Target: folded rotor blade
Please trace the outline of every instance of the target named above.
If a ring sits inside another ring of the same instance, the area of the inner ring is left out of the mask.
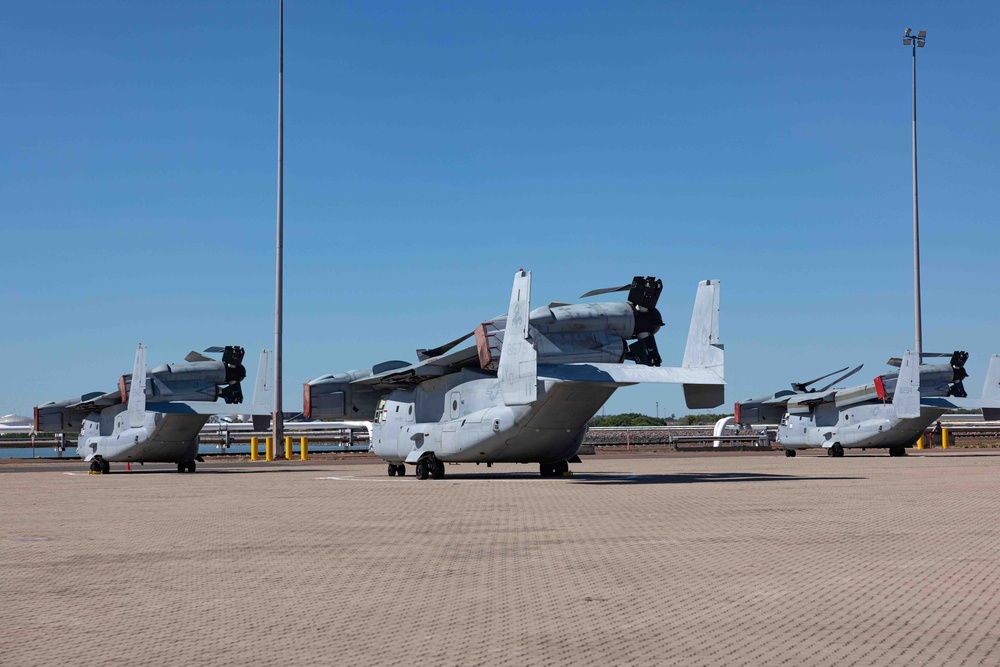
[[[839,377],[822,388],[817,391],[824,392],[843,380],[860,371],[864,364],[858,366],[842,376]]]
[[[422,361],[439,356],[447,352],[462,342],[473,336],[474,332],[467,333],[459,338],[432,349],[420,349],[416,350],[418,360]]]
[[[617,287],[597,289],[588,292],[582,295],[578,298],[585,298],[598,295],[629,290],[633,285],[630,283],[623,286]]]
[[[185,356],[184,360],[190,363],[208,361],[213,361],[212,359],[201,354],[195,351],[191,351]]]
[[[848,369],[848,367],[844,367],[844,368],[837,370],[809,381],[801,382],[793,382],[791,385],[792,389],[797,392],[806,392],[808,386],[833,375],[844,371]]]

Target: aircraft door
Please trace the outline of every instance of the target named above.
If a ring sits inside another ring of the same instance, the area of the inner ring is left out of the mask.
[[[450,419],[459,419],[461,412],[461,391],[453,391],[448,394],[447,403],[447,408]]]

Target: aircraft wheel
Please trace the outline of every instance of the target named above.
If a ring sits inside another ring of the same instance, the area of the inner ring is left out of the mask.
[[[569,472],[569,465],[568,461],[563,461],[553,465],[553,471],[556,476],[562,476]]]
[[[90,461],[90,472],[97,473],[101,472],[100,462],[95,459]]]
[[[396,469],[396,474],[401,477],[406,475],[406,467],[405,463],[399,463]]]
[[[425,459],[421,459],[416,465],[416,474],[417,478],[425,481],[428,477],[429,472],[427,463]]]
[[[547,477],[551,477],[555,474],[554,470],[554,466],[550,464],[541,463],[539,466],[540,474],[543,478]]]
[[[389,465],[388,463],[388,468],[387,472],[390,477],[396,476],[397,472],[397,466],[394,464],[390,463]]]
[[[797,452],[793,449],[785,449],[783,454],[787,457],[795,457]]]
[[[110,474],[110,464],[105,460],[101,459],[100,464],[100,470],[102,474]]]
[[[178,463],[177,465],[177,469],[178,473],[182,473],[186,472],[186,464],[184,463]]]
[[[193,460],[187,463],[187,471],[193,474],[196,470],[196,462]]]
[[[844,448],[838,442],[831,447],[832,455],[836,457],[844,457]]]
[[[827,456],[832,457],[835,455],[832,446],[831,448],[827,448],[826,453],[827,451]]]
[[[431,474],[434,479],[442,479],[445,474],[445,467],[443,462],[435,460],[431,468]]]

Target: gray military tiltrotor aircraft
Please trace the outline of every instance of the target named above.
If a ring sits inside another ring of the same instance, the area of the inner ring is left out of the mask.
[[[270,377],[271,351],[262,350],[253,400],[250,406],[240,405],[244,399],[240,383],[247,375],[242,363],[244,348],[232,346],[208,348],[205,353],[222,353],[222,359],[218,361],[192,351],[181,364],[164,364],[146,371],[146,347],[141,344],[137,348],[133,373],[120,378],[118,390],[107,394],[96,392],[77,398],[43,404],[35,408],[35,431],[60,432],[80,428],[78,455],[89,463],[92,472],[109,473],[111,462],[168,462],[177,464],[179,472],[194,472],[198,460],[199,432],[211,416],[219,415],[252,414],[256,428],[266,429],[273,406],[272,383]],[[221,397],[225,403],[215,403]]]
[[[964,368],[969,354],[956,350],[947,363],[918,365],[915,353],[907,352],[903,358],[891,358],[888,363],[901,370],[877,376],[871,383],[845,389],[830,389],[833,385],[859,371],[859,366],[818,390],[808,387],[834,373],[806,382],[792,384],[792,389],[735,403],[735,421],[742,426],[777,424],[777,441],[788,456],[795,456],[796,450],[807,448],[826,448],[829,456],[842,457],[846,448],[887,448],[890,456],[904,456],[906,447],[914,445],[927,427],[950,409],[969,407],[972,403],[957,403],[949,398],[963,399],[967,397],[962,381],[969,376]],[[993,376],[1000,371],[1000,363],[991,363],[987,378],[987,388]]]
[[[555,303],[530,311],[531,274],[521,270],[515,276],[508,313],[478,326],[475,331],[433,350],[417,350],[419,362],[387,361],[366,370],[322,376],[304,385],[304,413],[307,419],[345,419],[374,413],[371,450],[389,463],[388,475],[406,475],[406,463],[415,465],[418,478],[442,478],[445,462],[501,462],[538,463],[543,477],[569,474],[569,463],[579,461],[577,454],[587,429],[587,422],[619,387],[645,382],[682,383],[688,408],[712,408],[724,401],[723,352],[718,333],[719,281],[700,282],[681,368],[662,367],[654,336],[663,323],[655,306],[663,287],[660,279],[636,277],[630,285],[590,292],[583,297],[628,289],[628,302],[571,304]],[[475,335],[475,344],[452,353],[452,349]]]

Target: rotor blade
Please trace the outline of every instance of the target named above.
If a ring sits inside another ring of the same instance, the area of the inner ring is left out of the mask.
[[[791,384],[793,391],[805,392],[808,386],[833,375],[847,370],[850,367],[844,367],[844,368],[837,370],[809,381],[801,382],[794,382]]]
[[[220,353],[225,351],[225,347],[216,346],[211,347],[207,348],[203,351],[206,353]]]
[[[839,377],[822,388],[817,391],[823,392],[829,389],[836,384],[856,373],[862,369],[863,364],[858,366],[842,376]]]
[[[582,295],[578,298],[585,298],[598,295],[629,290],[632,286],[631,283],[623,286],[610,288],[605,288],[593,290],[586,293]]]
[[[475,332],[471,332],[464,335],[459,338],[444,344],[438,347],[429,350],[425,349],[418,349],[416,352],[419,360],[421,361],[442,355],[450,350],[460,343],[466,340],[472,336]]]
[[[208,361],[213,361],[212,359],[201,354],[195,351],[191,351],[185,356],[184,360],[190,363]]]

